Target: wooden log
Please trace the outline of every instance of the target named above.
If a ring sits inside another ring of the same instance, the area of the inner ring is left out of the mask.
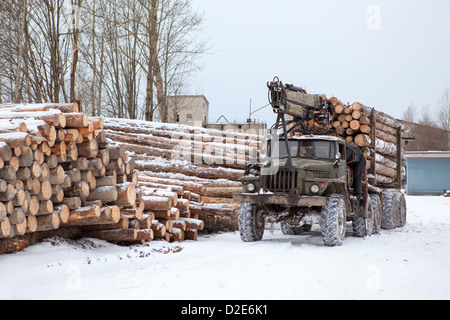
[[[26,233],[33,233],[37,231],[37,220],[36,216],[30,215],[26,217],[27,223]]]
[[[86,198],[89,194],[89,184],[88,184],[84,181],[80,181],[80,182],[73,184],[69,187],[65,189],[64,188],[64,192],[65,196],[70,197],[75,197]]]
[[[47,215],[53,212],[54,206],[53,207],[53,202],[50,200],[44,200],[46,201],[41,201],[39,204],[39,209],[37,214],[35,215]]]
[[[8,217],[11,223],[14,224],[21,224],[25,221],[26,215],[25,217],[25,212],[22,207],[15,207],[15,208],[12,214],[9,214]]]
[[[373,113],[376,121],[382,123],[391,127],[395,128],[400,126],[399,122],[396,119],[389,115],[380,111],[370,108],[358,102],[355,102],[352,106],[353,108],[358,107],[359,107],[361,111],[365,111],[371,113],[373,109]]]
[[[115,204],[119,206],[132,206],[136,201],[136,189],[134,185],[132,183],[126,182],[127,183],[118,184],[116,185],[118,196],[116,201]]]
[[[135,229],[120,229],[116,230],[110,230],[88,231],[82,233],[86,237],[96,238],[107,241],[119,242],[122,241],[132,241],[136,240],[138,231]]]
[[[138,229],[137,232],[136,240],[141,241],[150,241],[154,239],[154,233],[152,229],[150,229],[146,228],[148,229]]]
[[[145,210],[151,211],[158,210],[170,210],[173,206],[173,200],[170,198],[158,196],[143,196],[143,200],[145,204]]]
[[[179,219],[183,221],[185,221],[187,229],[191,229],[202,230],[204,229],[204,221],[200,220],[201,219],[186,218],[180,217]]]
[[[6,220],[7,216],[7,210],[5,205],[1,202],[0,203],[0,222],[1,222],[5,220]]]
[[[63,202],[63,204],[67,205],[69,209],[75,209],[81,207],[82,202],[80,197],[70,197],[68,196],[64,198],[62,202]]]
[[[36,231],[38,232],[42,231],[58,229],[60,225],[60,219],[57,213],[55,211],[52,213],[47,215],[37,216],[36,218],[37,222],[37,226]]]
[[[51,183],[47,180],[46,181],[42,181],[40,185],[40,190],[38,194],[35,196],[37,196],[39,200],[43,201],[44,200],[49,200],[52,196],[52,194],[53,192]]]
[[[345,107],[344,105],[339,103],[340,104],[335,105],[335,111],[337,114],[341,114],[344,113]]]
[[[27,226],[27,222],[25,218],[24,219],[21,223],[13,224],[11,226],[11,232],[10,237],[20,236],[25,234],[26,232]]]
[[[178,228],[176,228],[174,227],[170,233],[170,240],[173,241],[181,242],[184,241],[185,238],[184,231]]]
[[[27,213],[30,215],[37,215],[39,211],[39,207],[40,203],[38,197],[36,196],[31,196],[29,201],[28,202],[28,209]]]
[[[85,141],[79,144],[78,145],[78,156],[80,157],[84,157],[89,159],[96,158],[96,157],[98,153],[98,144],[95,139],[90,139],[92,140]]]
[[[27,147],[31,145],[31,136],[24,132],[20,132],[18,133],[0,133],[0,142],[4,142],[10,146],[10,148],[21,147]]]
[[[234,205],[224,204],[201,204],[195,203],[191,201],[190,203],[190,207],[189,209],[191,213],[196,214],[206,215],[229,216],[235,216],[236,214],[236,209]]]
[[[360,125],[360,128],[359,128],[361,132],[366,134],[370,134],[371,130],[371,127],[368,125]]]
[[[1,222],[0,223],[0,238],[5,238],[10,236],[11,232],[11,224],[9,219],[7,218],[6,218]]]
[[[75,222],[70,220],[70,218],[67,224],[80,226],[85,225],[93,225],[116,224],[118,223],[120,219],[120,209],[116,206],[107,206],[100,209],[100,213],[98,217],[96,216],[86,217]]]
[[[5,202],[13,200],[15,195],[16,190],[12,184],[8,184],[7,188],[5,191],[0,193],[0,201]]]
[[[10,146],[5,142],[0,141],[0,159],[1,159],[5,161],[9,161],[12,155],[12,150]]]
[[[57,206],[55,206],[54,209],[58,215],[60,219],[61,223],[67,223],[69,220],[70,213],[70,209],[67,205],[63,204]]]
[[[204,196],[208,197],[225,198],[231,198],[233,197],[233,193],[243,193],[244,189],[242,187],[238,187],[218,188],[214,188],[206,187],[205,190]]]
[[[53,113],[57,110],[69,113],[74,112],[78,112],[79,108],[79,102],[76,101],[71,103],[38,103],[30,105],[31,104],[4,104],[0,105],[0,111],[8,110],[12,112],[27,112],[25,113],[34,112],[52,111],[49,113]]]
[[[238,181],[243,177],[244,170],[240,170],[228,168],[214,167],[204,167],[193,165],[180,165],[172,163],[168,160],[166,164],[163,164],[164,160],[157,163],[152,163],[151,161],[146,163],[137,163],[137,169],[141,171],[164,172],[177,173],[181,173],[188,176],[195,176],[200,178],[213,179],[222,179]]]
[[[116,186],[117,182],[117,176],[103,176],[105,177],[100,177],[96,179],[96,181],[97,187],[108,186]]]
[[[89,124],[89,119],[86,113],[65,113],[64,116],[66,119],[66,127],[75,128],[80,128],[87,127]]]
[[[78,208],[70,210],[69,220],[68,218],[67,224],[75,224],[85,219],[92,218],[96,218],[100,217],[101,212],[100,207],[96,204],[92,205]]]
[[[118,198],[118,194],[116,186],[102,186],[90,191],[87,200],[101,200],[106,203],[115,202]]]
[[[94,127],[95,130],[103,130],[104,128],[104,121],[102,117],[89,117],[89,119],[92,123]]]
[[[169,209],[167,210],[154,210],[152,211],[155,217],[155,218],[160,219],[168,219],[170,218],[171,210]]]
[[[49,182],[52,184],[62,184],[64,181],[65,176],[65,172],[62,166],[59,165],[58,167],[54,169],[50,169],[49,176]]]
[[[197,241],[198,234],[198,230],[196,229],[187,229],[184,231],[185,239],[186,240],[192,240]]]
[[[397,128],[399,127],[392,127],[379,122],[376,122],[376,127],[377,131],[382,131],[392,135],[395,136],[397,135]]]
[[[16,173],[15,168],[9,165],[6,165],[2,168],[0,168],[0,179],[2,179],[8,181],[12,181],[16,180]]]
[[[359,131],[360,127],[360,122],[358,120],[354,120],[350,122],[350,128],[354,131]]]

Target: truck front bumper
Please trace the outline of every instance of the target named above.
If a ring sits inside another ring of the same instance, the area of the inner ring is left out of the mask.
[[[305,207],[326,206],[326,197],[312,196],[297,196],[287,195],[265,194],[261,194],[241,193],[239,194],[233,194],[233,199],[237,202],[243,203],[242,202],[262,204],[275,204],[290,207],[296,206]]]

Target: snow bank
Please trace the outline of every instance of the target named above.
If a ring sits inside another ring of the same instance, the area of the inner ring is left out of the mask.
[[[407,203],[409,212],[407,225],[401,229],[392,230],[364,239],[351,236],[351,225],[348,225],[348,235],[342,247],[328,248],[323,246],[320,232],[311,232],[303,236],[284,236],[278,228],[272,233],[267,229],[262,242],[242,243],[238,232],[199,237],[197,242],[170,243],[154,241],[146,245],[119,247],[99,240],[85,239],[76,242],[57,239],[27,248],[21,253],[0,256],[0,299],[187,299],[274,299],[450,299],[450,259],[450,198],[438,197],[409,197]]]

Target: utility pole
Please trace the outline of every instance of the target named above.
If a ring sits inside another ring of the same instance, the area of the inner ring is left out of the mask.
[[[252,108],[252,101],[250,98],[249,114],[249,118],[247,120],[248,124],[248,128],[250,131],[251,127],[251,124],[252,120],[251,122]]]

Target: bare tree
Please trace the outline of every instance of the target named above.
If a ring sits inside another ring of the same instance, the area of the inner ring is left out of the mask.
[[[447,88],[444,92],[441,98],[438,103],[438,123],[439,127],[445,130],[450,131],[450,88]]]
[[[180,84],[187,86],[188,82],[180,79],[186,79],[187,74],[193,75],[195,71],[199,69],[195,62],[198,57],[206,51],[205,41],[197,41],[197,34],[203,22],[203,17],[192,9],[190,0],[138,0],[145,13],[146,18],[142,20],[142,28],[144,33],[150,37],[144,37],[142,44],[146,54],[147,68],[146,67],[147,79],[145,114],[146,120],[153,120],[155,110],[158,110],[161,121],[167,122],[169,118],[169,113],[167,101],[167,96],[176,91],[180,92]],[[156,104],[150,96],[155,92],[153,86],[156,90]]]
[[[403,111],[402,118],[405,122],[406,121],[413,123],[416,122],[417,114],[416,108],[415,108],[414,104],[410,104],[404,112]]]

